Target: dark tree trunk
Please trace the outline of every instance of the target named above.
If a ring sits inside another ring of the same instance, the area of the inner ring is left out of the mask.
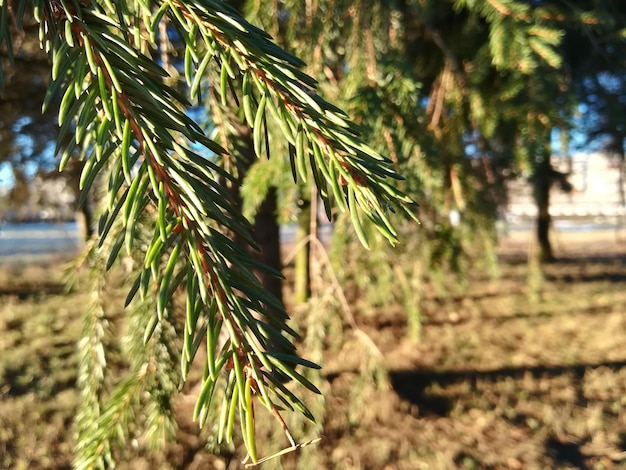
[[[82,241],[87,241],[91,239],[95,233],[93,228],[94,226],[93,216],[93,212],[88,201],[84,205],[79,208],[76,213],[76,217],[79,228],[80,233]]]
[[[247,250],[254,258],[277,272],[281,272],[282,268],[280,246],[280,229],[277,219],[277,193],[275,187],[270,187],[266,197],[259,207],[253,223],[253,237],[259,247],[259,251],[253,249],[240,237],[233,235],[233,240]],[[237,116],[230,116],[230,126],[232,130],[232,145],[230,158],[236,167],[236,180],[232,182],[229,189],[232,196],[239,209],[242,209],[242,197],[240,191],[241,186],[249,169],[256,159],[251,130],[245,125],[239,122]],[[265,289],[283,304],[282,285],[282,278],[262,269],[257,269],[255,274]]]
[[[77,216],[81,225],[83,240],[87,241],[95,235],[94,210],[94,205],[98,204],[94,200],[94,192],[92,192],[85,198],[85,202],[81,206],[77,208]],[[70,172],[71,176],[75,182],[77,202],[80,197],[80,191],[79,186],[80,176],[86,163],[82,161],[77,161],[72,164]]]
[[[543,160],[536,165],[534,179],[534,196],[538,211],[537,219],[536,232],[540,260],[544,262],[550,262],[555,260],[550,239],[551,218],[549,210],[550,204],[550,191],[554,171],[551,165],[549,155],[544,155]]]
[[[257,214],[254,221],[254,229],[253,236],[261,250],[260,252],[253,250],[251,252],[255,259],[279,272],[282,270],[280,246],[280,233],[279,226],[276,215],[277,209],[277,194],[276,189],[272,187],[258,210]],[[265,289],[266,289],[282,302],[282,279],[274,275],[263,270],[259,270],[257,275]]]
[[[536,233],[540,251],[540,257],[541,261],[551,262],[555,260],[553,253],[549,235],[551,224],[551,217],[548,211],[548,204],[544,207],[540,206],[537,222],[537,231]]]
[[[76,217],[82,241],[87,241],[93,237],[95,233],[94,228],[94,209],[93,192],[85,199],[84,205],[76,208]],[[77,202],[81,197],[80,183],[80,177],[86,162],[72,158],[68,164],[65,170],[66,175],[69,180],[69,184],[73,191]]]

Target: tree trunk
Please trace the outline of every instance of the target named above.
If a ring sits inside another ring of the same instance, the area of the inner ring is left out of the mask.
[[[306,241],[311,234],[311,200],[307,195],[301,194],[298,203],[297,228],[295,244],[299,247],[294,260],[294,303],[305,303],[309,298],[311,293],[310,276],[310,240]]]
[[[280,247],[280,229],[277,219],[277,195],[276,188],[270,187],[266,197],[259,207],[253,223],[253,237],[259,247],[259,251],[252,249],[245,240],[233,233],[233,240],[245,249],[258,261],[278,272],[282,271]],[[241,210],[243,201],[240,190],[242,184],[249,169],[256,159],[251,130],[239,121],[236,115],[230,116],[231,140],[230,157],[236,168],[236,180],[230,184],[229,190],[237,206]],[[262,269],[257,269],[255,274],[265,289],[283,304],[282,285],[282,278]]]
[[[91,239],[94,234],[93,223],[94,225],[93,216],[93,212],[90,206],[88,200],[84,205],[77,209],[76,214],[76,220],[79,228],[80,238],[82,241],[86,242]]]
[[[280,230],[276,215],[277,209],[277,194],[276,189],[272,186],[263,202],[259,208],[254,221],[254,230],[253,235],[261,250],[260,252],[253,250],[251,252],[255,259],[279,272],[282,268],[280,248]],[[282,278],[262,270],[258,270],[257,275],[263,286],[278,299],[282,302],[283,298],[282,293]]]
[[[85,242],[91,239],[95,233],[94,228],[94,212],[93,208],[95,203],[93,200],[94,192],[92,191],[86,199],[83,205],[75,209],[76,220],[78,225],[81,240]],[[65,170],[65,174],[68,179],[68,183],[74,193],[76,202],[78,202],[81,196],[80,181],[81,174],[85,165],[85,161],[75,159],[71,159]]]
[[[537,222],[537,241],[539,245],[541,261],[550,262],[555,260],[552,250],[551,241],[550,243],[549,233],[551,225],[551,217],[548,211],[549,203],[538,207],[539,211]]]
[[[551,218],[549,210],[550,204],[550,190],[552,183],[552,179],[553,171],[548,154],[536,165],[534,179],[534,196],[538,211],[536,229],[536,233],[539,250],[539,257],[542,262],[551,262],[555,260],[549,235],[551,226]]]

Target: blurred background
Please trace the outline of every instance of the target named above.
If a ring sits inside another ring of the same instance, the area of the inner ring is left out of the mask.
[[[283,300],[301,337],[299,352],[324,367],[312,380],[325,394],[305,400],[319,420],[311,425],[294,415],[287,424],[302,441],[320,436],[321,442],[267,463],[262,468],[337,469],[626,468],[626,188],[624,177],[626,130],[626,3],[620,0],[286,1],[231,1],[249,20],[270,32],[281,46],[305,60],[304,70],[319,81],[319,93],[344,109],[363,127],[363,139],[392,161],[404,178],[398,185],[419,203],[420,225],[396,219],[401,243],[394,249],[366,223],[371,249],[363,250],[347,217],[333,209],[331,224],[310,184],[294,185],[285,150],[275,139],[272,159],[251,159],[239,173],[241,208],[259,232],[278,234],[262,243],[265,254],[277,249],[278,256],[263,260],[284,273],[284,281],[265,286]],[[0,51],[5,77],[4,94],[0,100],[0,468],[15,469],[71,468],[75,434],[74,417],[82,403],[77,383],[81,343],[96,334],[87,326],[97,304],[98,343],[103,345],[102,407],[130,371],[125,343],[130,321],[124,307],[132,259],[94,277],[89,274],[86,252],[97,236],[98,188],[78,207],[80,176],[84,162],[75,159],[59,174],[56,152],[57,117],[53,111],[40,114],[51,67],[40,47],[33,18],[15,33],[16,58],[12,66],[4,49]],[[190,421],[201,372],[197,370],[182,393],[161,402],[160,422],[148,422],[138,401],[127,433],[110,441],[119,468],[242,468],[240,442],[218,447],[208,426],[202,432]],[[150,52],[182,88],[180,45],[174,31],[163,25],[160,47]],[[267,416],[258,421],[260,453],[268,455],[288,445]],[[205,82],[207,101],[188,110],[215,132],[210,76]]]

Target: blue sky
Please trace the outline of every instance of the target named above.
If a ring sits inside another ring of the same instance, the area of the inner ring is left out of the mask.
[[[601,146],[601,142],[596,142],[590,145],[587,141],[585,134],[574,130],[570,132],[570,137],[568,153],[573,154],[597,151]],[[5,162],[0,164],[0,194],[13,186],[15,182],[10,165]],[[554,155],[562,155],[559,130],[555,129],[552,134],[552,150]],[[35,174],[38,168],[34,163],[30,165],[28,163],[25,168],[27,176],[31,176]],[[194,119],[199,120],[200,114],[205,112],[200,108],[193,108],[188,112]],[[192,146],[193,150],[200,154],[204,153],[205,148],[196,148]],[[585,114],[585,110],[580,108],[580,113],[581,119]],[[51,145],[48,150],[53,151],[53,146]]]

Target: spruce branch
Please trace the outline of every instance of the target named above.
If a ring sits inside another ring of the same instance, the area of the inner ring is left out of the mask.
[[[397,209],[415,219],[415,214],[410,199],[388,182],[401,178],[391,167],[391,161],[360,141],[359,134],[362,130],[341,110],[327,102],[315,92],[316,81],[299,69],[303,64],[300,60],[278,48],[266,33],[240,18],[238,14],[219,2],[206,1],[187,4],[171,2],[172,22],[185,40],[186,69],[204,70],[212,58],[220,67],[220,94],[223,105],[232,96],[236,106],[242,107],[246,121],[253,130],[255,151],[259,156],[263,151],[263,139],[267,145],[266,110],[274,119],[288,144],[294,180],[307,180],[309,167],[328,212],[333,201],[342,212],[350,210],[356,229],[364,245],[368,243],[361,228],[363,216],[372,219],[380,231],[394,244],[397,240],[397,235],[388,218],[388,212]],[[231,81],[242,75],[242,92],[239,98]],[[199,91],[199,87],[190,82],[192,94]],[[198,76],[190,72],[185,76]]]
[[[387,213],[398,210],[415,218],[412,202],[393,183],[401,178],[390,166],[391,161],[364,144],[359,135],[361,130],[344,112],[322,99],[315,91],[316,82],[299,69],[305,64],[273,43],[268,34],[246,22],[227,4],[213,0],[137,2],[109,0],[40,0],[35,3],[35,15],[40,24],[40,40],[52,59],[52,75],[43,108],[49,107],[60,96],[58,145],[61,170],[76,156],[86,161],[80,183],[84,196],[103,173],[108,175],[106,200],[100,217],[98,248],[106,254],[108,270],[124,249],[128,255],[143,250],[140,270],[127,298],[127,306],[137,296],[154,299],[155,315],[146,315],[143,338],[146,344],[170,316],[177,291],[186,293],[186,318],[182,335],[181,376],[185,380],[200,344],[207,343],[205,373],[194,416],[202,425],[207,418],[210,402],[218,385],[225,390],[218,429],[219,440],[231,440],[236,414],[251,462],[256,462],[254,405],[260,402],[277,418],[293,448],[299,447],[281,416],[283,406],[314,419],[302,400],[280,381],[278,373],[315,393],[320,392],[297,368],[319,368],[297,355],[291,337],[296,337],[283,306],[265,292],[253,272],[263,267],[224,234],[235,233],[255,248],[249,225],[221,182],[232,178],[211,159],[197,152],[199,146],[216,155],[225,153],[185,111],[191,105],[185,96],[167,82],[168,73],[148,55],[156,47],[162,20],[172,24],[185,44],[184,74],[192,97],[198,97],[209,66],[220,70],[219,96],[224,105],[239,107],[252,130],[257,155],[268,149],[268,119],[276,121],[288,145],[295,179],[306,179],[310,170],[329,211],[332,203],[350,215],[364,245],[363,217],[369,219],[393,243],[398,238]],[[83,448],[98,453],[110,430],[131,417],[132,396],[147,380],[140,374],[122,383],[97,422],[104,428]],[[152,237],[142,246],[138,243],[141,219],[152,219]],[[2,24],[6,24],[11,12],[3,1]],[[240,78],[244,87],[238,96],[233,83]],[[0,40],[10,45],[4,26]],[[271,349],[278,344],[287,352],[279,354]],[[217,340],[225,330],[226,342]]]

